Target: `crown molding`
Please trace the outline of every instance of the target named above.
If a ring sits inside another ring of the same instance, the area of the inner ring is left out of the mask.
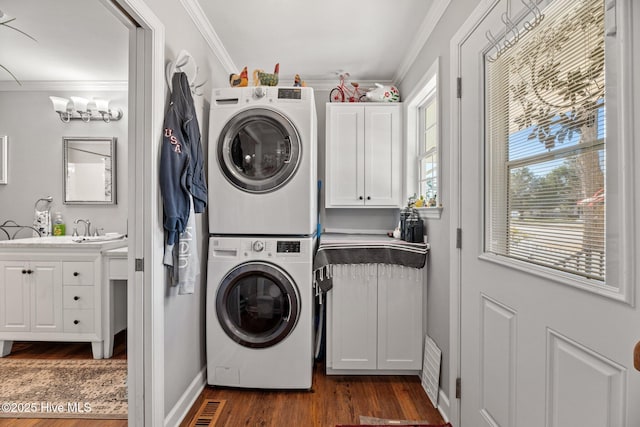
[[[14,81],[0,81],[0,91],[128,91],[128,81],[22,81],[20,85]]]
[[[415,38],[408,49],[406,54],[393,80],[396,82],[400,82],[405,78],[407,73],[411,67],[429,38],[437,24],[450,4],[451,0],[434,0],[434,1],[420,27]]]
[[[314,88],[314,90],[330,90],[336,87],[339,83],[339,78],[328,80],[324,79],[312,80],[305,80],[306,86]],[[376,83],[384,85],[395,85],[394,81],[384,80],[358,80],[359,85],[363,90],[367,90],[371,88],[374,88]]]
[[[238,69],[225,48],[216,32],[201,7],[197,0],[180,0],[183,6],[202,35],[214,54],[219,60],[228,74],[236,73]]]

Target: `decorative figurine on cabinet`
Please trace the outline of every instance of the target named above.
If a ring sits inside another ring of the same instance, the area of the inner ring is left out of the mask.
[[[233,87],[244,87],[248,86],[248,70],[246,66],[245,66],[241,72],[240,74],[231,74],[230,77],[230,86]]]
[[[254,85],[256,86],[260,85],[269,86],[277,86],[279,79],[279,63],[275,64],[274,74],[266,73],[260,69],[254,70],[253,75]]]
[[[398,89],[394,86],[384,86],[375,82],[376,88],[366,93],[366,98],[371,101],[376,102],[399,102],[400,96]]]
[[[301,78],[299,74],[296,74],[294,77],[294,82],[293,86],[296,87],[306,87],[306,83],[305,82],[301,80]]]

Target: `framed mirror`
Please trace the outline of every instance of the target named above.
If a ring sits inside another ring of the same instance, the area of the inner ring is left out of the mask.
[[[116,137],[63,137],[64,155],[64,204],[116,204]]]

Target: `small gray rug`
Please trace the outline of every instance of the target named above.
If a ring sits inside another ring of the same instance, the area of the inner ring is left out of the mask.
[[[77,418],[100,419],[127,419],[127,360],[122,359],[84,360],[73,359],[61,360],[0,358],[0,418]]]

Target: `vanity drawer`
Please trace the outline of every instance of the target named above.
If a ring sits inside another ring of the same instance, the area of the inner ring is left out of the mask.
[[[88,286],[63,286],[63,305],[64,309],[94,309],[94,287]]]
[[[63,316],[63,324],[64,332],[81,333],[89,333],[94,332],[94,310],[90,309],[86,310],[74,309],[65,309]]]
[[[94,262],[73,262],[63,262],[63,285],[94,285]]]
[[[119,259],[109,259],[108,264],[108,268],[109,278],[112,280],[128,280],[128,261],[126,258],[122,259],[118,258]]]

